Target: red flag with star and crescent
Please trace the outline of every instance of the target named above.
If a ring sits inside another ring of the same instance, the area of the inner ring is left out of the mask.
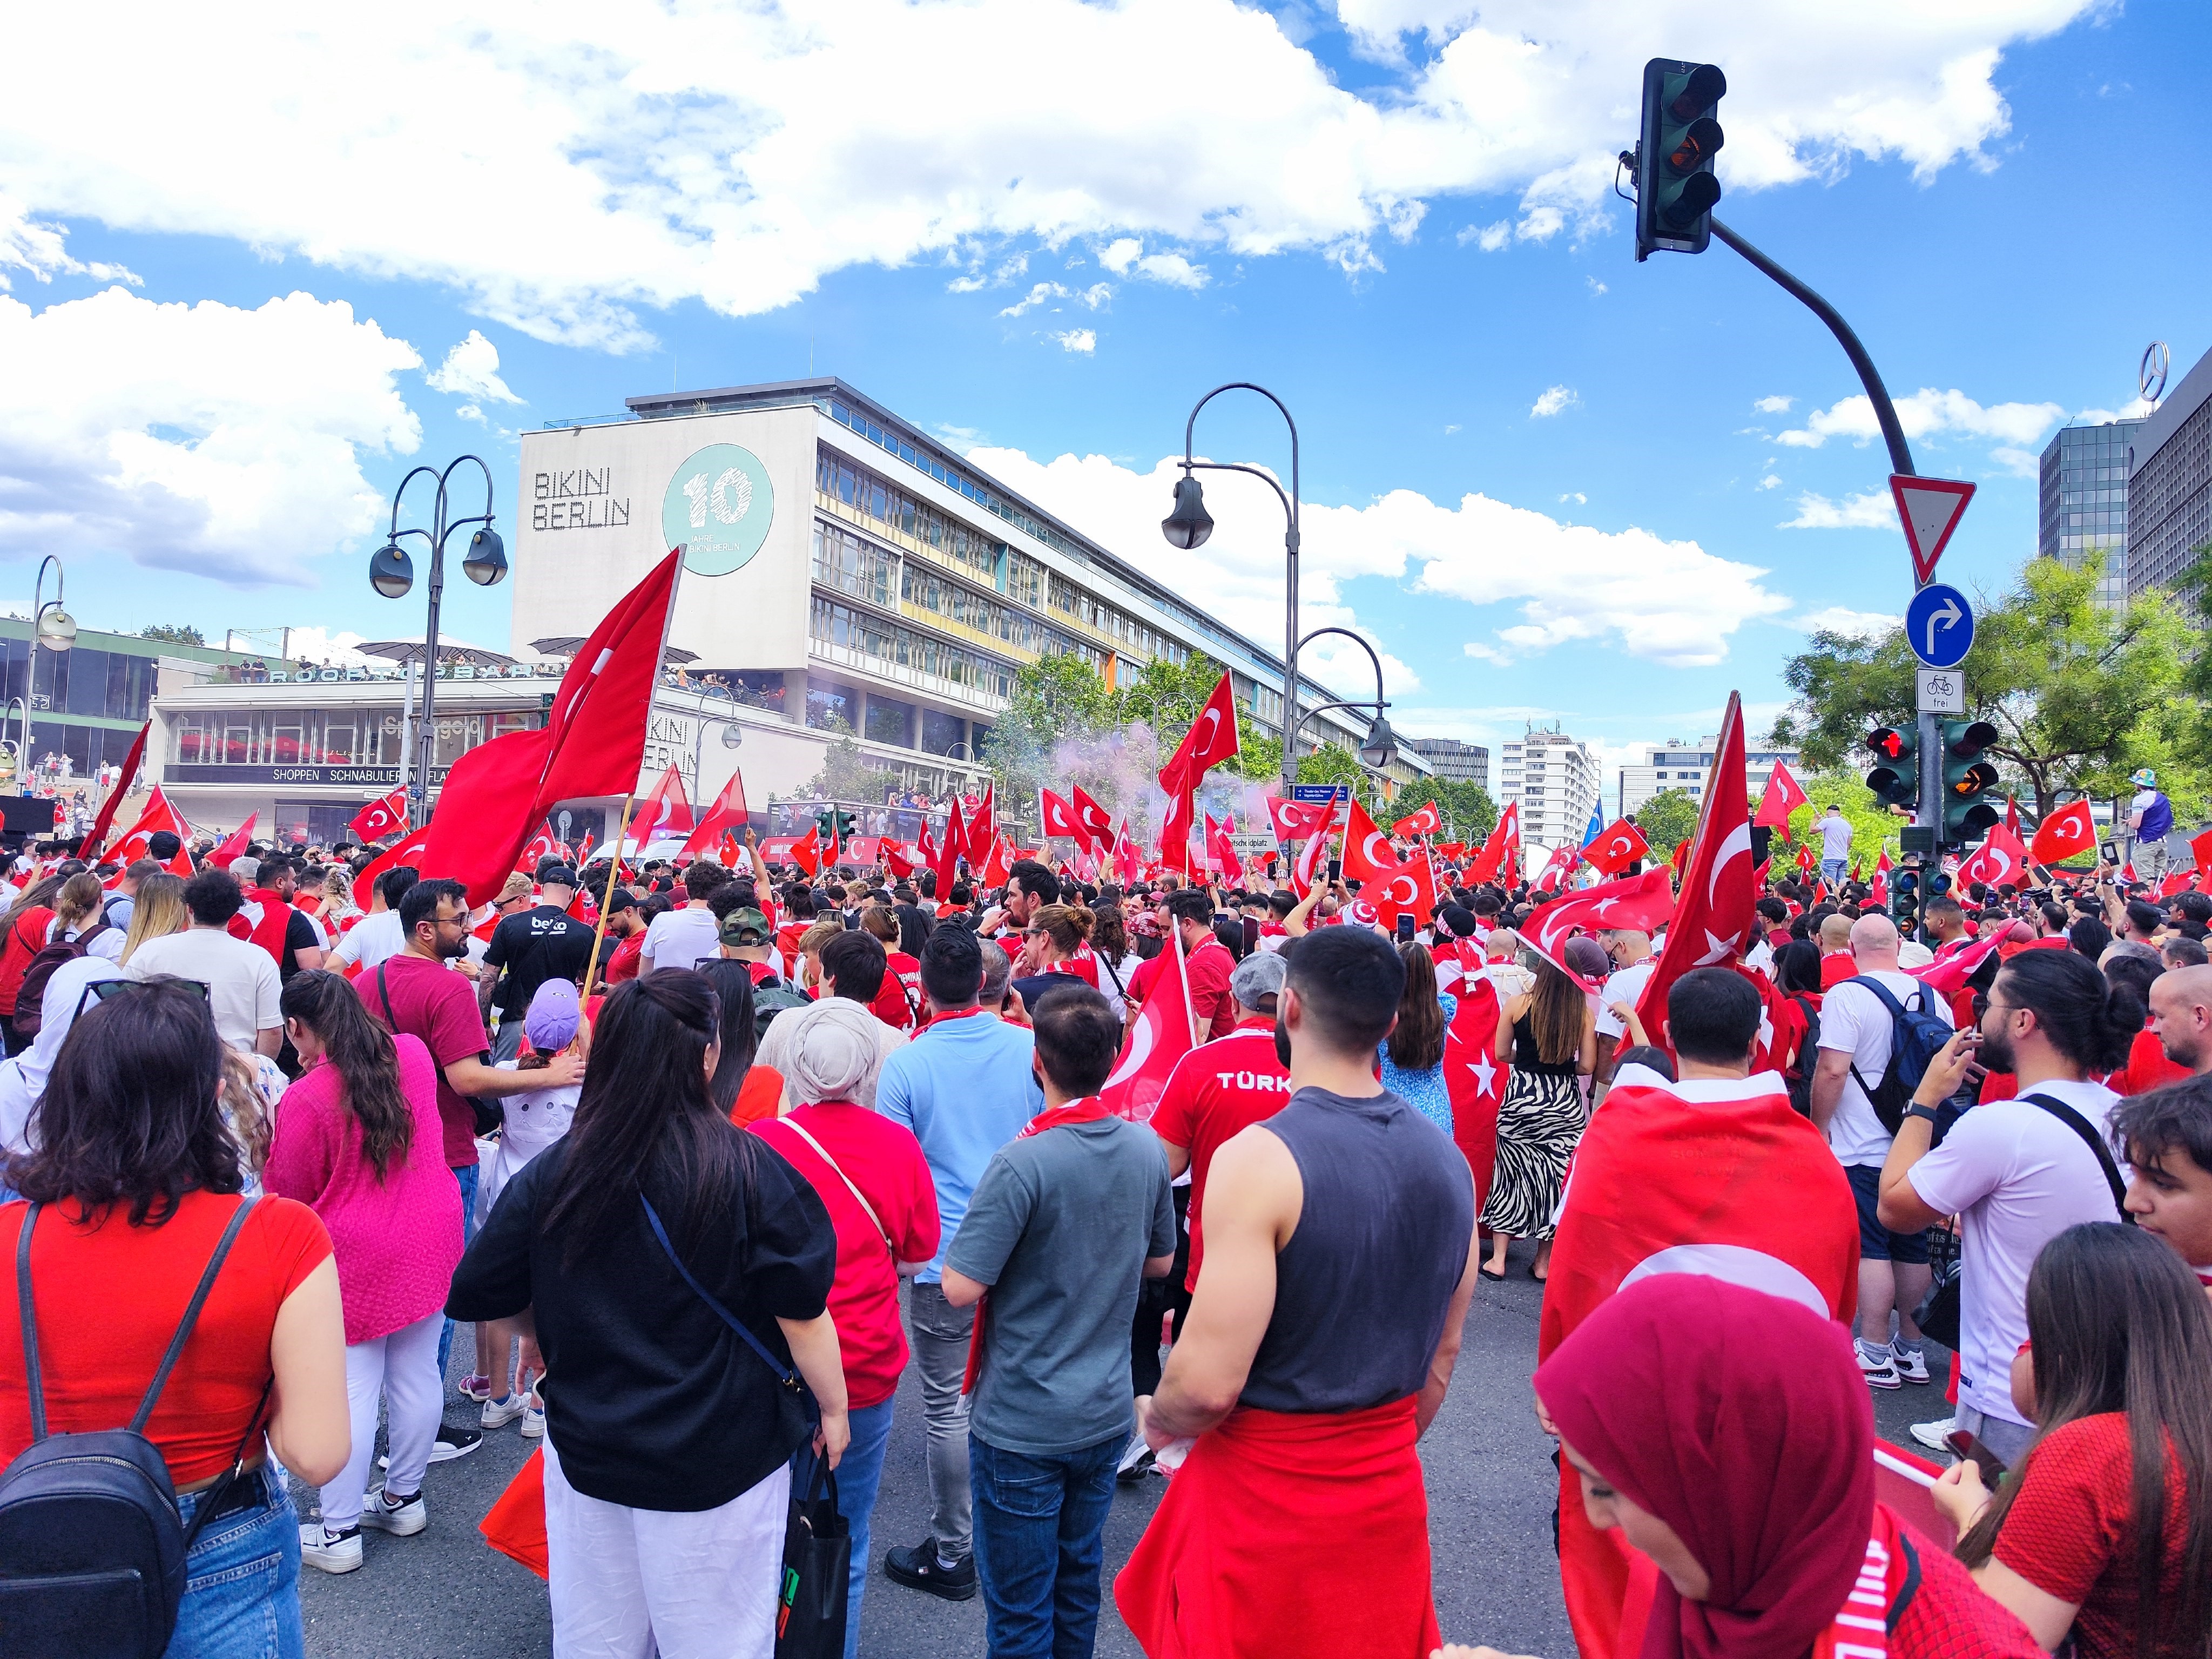
[[[1417,925],[1427,924],[1438,903],[1438,889],[1434,866],[1425,848],[1376,879],[1363,887],[1360,897],[1374,905],[1380,925],[1394,929],[1400,915],[1413,915]]]
[[[108,855],[119,866],[112,882],[119,883],[130,863],[149,856],[151,836],[166,831],[177,836],[180,842],[188,842],[192,833],[188,823],[172,805],[158,785],[153,787],[142,816]],[[195,872],[189,854],[181,846],[165,868],[170,872],[187,880]]]
[[[1442,817],[1437,804],[1431,801],[1413,813],[1394,823],[1392,829],[1395,834],[1403,836],[1419,836],[1437,834],[1442,830]]]
[[[1798,807],[1809,804],[1808,798],[1784,763],[1778,760],[1773,763],[1761,802],[1753,821],[1755,825],[1770,826],[1787,833],[1791,813]]]
[[[1517,801],[1509,801],[1502,811],[1497,824],[1465,874],[1469,884],[1480,884],[1509,878],[1520,850],[1520,833]]]
[[[1343,872],[1346,879],[1364,883],[1386,879],[1398,869],[1400,861],[1387,834],[1376,826],[1364,808],[1355,799],[1351,803],[1346,823],[1346,840],[1343,855]]]
[[[1074,821],[1091,851],[1103,855],[1112,851],[1118,836],[1112,816],[1077,783],[1071,788],[1070,805]]]
[[[1467,1158],[1474,1174],[1477,1213],[1486,1200],[1494,1171],[1498,1115],[1510,1076],[1510,1066],[1501,1060],[1498,1043],[1500,1001],[1496,986],[1480,965],[1480,947],[1475,947],[1478,964],[1449,988],[1458,1004],[1447,1030],[1443,1069],[1452,1117],[1452,1138]]]
[[[2047,866],[2060,863],[2095,850],[2096,834],[2088,801],[2085,799],[2059,808],[2045,818],[2037,829],[2029,848],[2035,862]]]
[[[404,833],[408,825],[410,811],[407,789],[404,785],[364,806],[349,822],[348,828],[364,846],[389,835]]]
[[[1041,834],[1046,836],[1061,836],[1073,840],[1079,847],[1088,851],[1092,839],[1079,821],[1071,804],[1049,788],[1040,787],[1039,799]]]
[[[1581,854],[1583,860],[1604,874],[1618,877],[1630,864],[1650,857],[1650,847],[1637,825],[1622,818],[1607,828]]]
[[[1584,978],[1567,965],[1564,951],[1568,940],[1578,933],[1594,933],[1607,929],[1627,929],[1650,933],[1677,913],[1669,870],[1661,866],[1636,877],[1601,885],[1540,907],[1520,933],[1524,943],[1588,992],[1601,990],[1603,981]]]
[[[1752,878],[1755,863],[1745,779],[1745,737],[1740,694],[1730,693],[1697,832],[1686,865],[1676,913],[1659,960],[1639,1000],[1638,1012],[1647,1031],[1656,1036],[1662,1030],[1668,992],[1674,981],[1693,968],[1733,963],[1755,936],[1757,890]]]
[[[1968,884],[1978,882],[1990,888],[2005,883],[2020,884],[2026,865],[2027,851],[2017,835],[1998,823],[1990,830],[1983,844],[1964,863],[1958,872],[1960,880]]]
[[[1334,799],[1327,801],[1286,800],[1275,795],[1265,798],[1271,825],[1278,844],[1286,848],[1333,826],[1338,805]]]

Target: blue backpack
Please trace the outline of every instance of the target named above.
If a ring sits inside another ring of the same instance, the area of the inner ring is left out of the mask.
[[[1880,981],[1864,975],[1843,982],[1868,988],[1885,1007],[1892,1019],[1890,1059],[1881,1084],[1869,1087],[1853,1064],[1850,1074],[1867,1097],[1884,1129],[1893,1135],[1902,1124],[1904,1113],[1933,1060],[1954,1034],[1952,1026],[1923,1008],[1905,1009]],[[1917,1004],[1927,994],[1923,987],[1910,994]]]

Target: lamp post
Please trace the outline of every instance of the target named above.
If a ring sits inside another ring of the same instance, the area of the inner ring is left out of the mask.
[[[733,715],[708,715],[702,711],[697,717],[696,734],[692,789],[703,794],[703,777],[702,769],[704,732],[709,724],[719,724],[723,727],[720,740],[725,748],[736,749],[743,744],[742,727]],[[735,705],[734,695],[726,687],[711,684],[702,692],[702,699],[718,696]]]
[[[399,544],[402,537],[420,538],[430,549],[428,611],[423,657],[423,688],[415,799],[421,809],[413,821],[427,822],[435,743],[434,702],[440,614],[444,583],[444,550],[449,533],[464,525],[476,524],[463,564],[465,574],[479,586],[494,586],[506,577],[507,562],[501,539],[493,527],[493,484],[489,467],[471,453],[456,459],[441,473],[420,465],[407,474],[395,492],[387,543],[371,557],[369,578],[374,590],[386,599],[400,599],[410,591],[414,579],[413,562]],[[465,462],[473,462],[483,475],[486,496],[483,514],[457,518],[449,516],[448,481],[453,471]],[[399,528],[397,522],[404,494],[416,476],[429,476],[437,481],[430,529]]]
[[[1176,483],[1173,511],[1161,524],[1167,542],[1182,550],[1194,550],[1211,535],[1214,523],[1204,505],[1202,488],[1193,475],[1194,469],[1236,471],[1260,477],[1275,490],[1286,512],[1285,641],[1281,727],[1284,732],[1282,776],[1285,790],[1295,781],[1298,635],[1299,447],[1296,422],[1279,397],[1256,383],[1236,382],[1216,387],[1197,401],[1187,422],[1183,477]],[[1267,398],[1283,416],[1291,435],[1291,485],[1287,495],[1270,473],[1243,464],[1196,462],[1192,451],[1196,416],[1206,404],[1224,392],[1240,389],[1253,391]]]
[[[32,750],[32,709],[34,700],[39,646],[58,653],[71,649],[79,627],[62,606],[65,574],[58,556],[47,555],[42,559],[34,583],[34,606],[31,644],[27,666],[21,741],[18,750],[19,769],[23,778],[29,778],[35,762]],[[48,565],[53,567],[57,587],[56,597],[51,601],[43,599],[43,586]]]
[[[1382,711],[1388,707],[1379,658],[1371,645],[1359,635],[1343,627],[1329,626],[1316,629],[1295,642],[1298,648],[1325,635],[1336,634],[1355,641],[1369,654],[1376,673],[1376,692],[1373,701],[1344,700],[1323,704],[1299,714],[1294,723],[1285,728],[1286,750],[1307,718],[1335,708],[1373,708],[1374,720],[1358,752],[1362,764],[1380,775],[1397,756],[1396,738]],[[1286,782],[1291,778],[1286,768]]]

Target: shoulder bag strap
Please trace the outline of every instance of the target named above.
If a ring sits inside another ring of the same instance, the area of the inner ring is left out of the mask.
[[[819,1141],[792,1117],[787,1116],[775,1121],[800,1137],[841,1180],[860,1206],[895,1258],[896,1249],[878,1215],[866,1196]]]
[[[398,1030],[396,1018],[389,998],[386,964],[380,963],[376,969],[376,981],[386,1018],[387,1028],[396,1035]]]
[[[2136,1218],[2124,1207],[2125,1186],[2111,1152],[2087,1120],[2076,1109],[2048,1095],[2033,1094],[2019,1097],[2023,1103],[2037,1106],[2066,1125],[2093,1152],[2106,1181],[2121,1222],[2134,1225]]]
[[[203,1274],[149,1387],[129,1426],[133,1432],[142,1433],[194,1327],[219,1271],[243,1224],[258,1200],[245,1197],[233,1214]]]
[[[36,1334],[34,1306],[30,1267],[30,1255],[33,1232],[42,1206],[34,1201],[30,1204],[20,1231],[16,1262],[19,1317],[31,1422],[33,1444],[48,1437]]]
[[[1884,1006],[1893,1022],[1893,1052],[1884,1067],[1885,1079],[1895,1060],[1894,1023],[1903,1018],[1903,1007],[1884,986],[1869,975],[1855,975],[1850,979],[1838,983],[1833,989],[1840,989],[1845,985],[1860,986],[1870,991]],[[1848,1066],[1849,1074],[1870,1104],[1877,1085],[1869,1085],[1859,1072],[1854,1058]]]
[[[783,1386],[796,1393],[804,1393],[804,1385],[795,1371],[776,1358],[761,1340],[702,1285],[675,1251],[661,1220],[647,1198],[641,1193],[640,1198],[652,1231],[688,1286],[769,1366]]]

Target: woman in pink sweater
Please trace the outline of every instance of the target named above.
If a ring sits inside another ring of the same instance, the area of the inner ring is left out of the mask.
[[[387,1034],[339,975],[307,969],[285,985],[280,1002],[287,1034],[307,1070],[282,1097],[263,1182],[267,1191],[307,1204],[323,1221],[333,1243],[343,1309],[353,1455],[337,1480],[321,1489],[321,1522],[301,1525],[302,1559],[329,1572],[351,1571],[362,1564],[361,1528],[410,1535],[428,1524],[420,1488],[441,1417],[444,1384],[436,1363],[444,1302],[461,1252],[460,1193],[443,1157],[434,1062],[419,1038]],[[381,1396],[389,1419],[389,1462],[382,1492],[365,1491]]]

